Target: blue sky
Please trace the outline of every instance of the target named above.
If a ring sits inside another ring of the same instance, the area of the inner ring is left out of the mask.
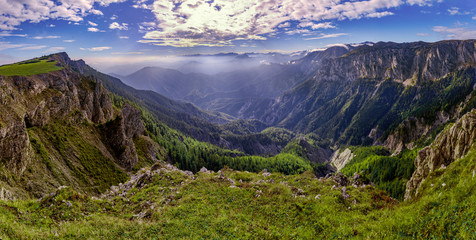
[[[470,0],[286,0],[282,1],[268,0],[177,0],[173,1],[155,0],[0,0],[0,64],[8,63],[65,50],[74,59],[82,58],[100,70],[112,64],[137,64],[155,61],[166,61],[174,56],[198,53],[292,51],[323,48],[332,44],[387,41],[401,42],[422,41],[432,42],[447,39],[476,39],[476,0]]]

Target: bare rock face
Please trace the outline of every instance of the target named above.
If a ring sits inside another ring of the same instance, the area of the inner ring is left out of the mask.
[[[387,148],[396,155],[406,148],[410,148],[410,150],[413,145],[411,143],[417,140],[422,136],[424,136],[429,133],[433,130],[443,125],[451,119],[451,115],[445,112],[441,111],[436,114],[437,119],[430,124],[425,122],[425,119],[410,118],[405,120],[399,125],[395,131],[386,138],[382,145]]]
[[[23,172],[28,162],[27,159],[30,152],[30,145],[28,135],[26,129],[25,123],[22,121],[10,122],[7,126],[5,126],[0,128],[0,163],[6,165],[8,169],[10,169],[17,174]]]
[[[456,160],[466,155],[473,145],[473,144],[476,139],[476,110],[474,109],[462,117],[450,128],[445,130],[436,137],[435,141],[430,146],[426,147],[419,152],[415,162],[416,169],[411,178],[407,183],[406,188],[405,199],[407,200],[415,197],[418,193],[419,188],[423,180],[433,171],[443,166],[447,166]]]
[[[124,104],[120,115],[116,119],[106,123],[105,126],[105,134],[110,145],[118,159],[121,166],[129,170],[130,170],[137,164],[138,160],[133,138],[144,134],[145,130],[143,123],[141,119],[141,115],[139,111],[128,104]]]
[[[338,171],[342,169],[353,159],[354,155],[350,149],[348,148],[345,149],[345,150],[341,152],[337,151],[333,154],[330,161],[332,165],[334,165],[337,169]]]
[[[360,78],[383,79],[389,78],[412,85],[416,84],[419,81],[425,81],[440,78],[451,72],[463,67],[469,63],[474,64],[476,61],[476,49],[474,40],[469,40],[465,41],[444,41],[436,43],[429,43],[419,42],[403,44],[388,43],[380,42],[371,47],[367,46],[360,47],[358,50],[347,54],[340,58],[323,61],[322,66],[317,72],[316,79],[331,81],[344,79],[354,81]]]
[[[58,119],[67,119],[72,120],[73,115],[80,116],[82,120],[87,120],[97,124],[104,123],[113,118],[114,110],[107,91],[98,80],[83,77],[79,72],[72,71],[66,64],[74,62],[65,54],[51,55],[50,60],[56,60],[58,64],[67,68],[47,73],[29,76],[14,76],[8,77],[0,76],[0,164],[4,164],[7,169],[20,176],[28,164],[31,151],[27,128],[34,127],[42,127]],[[80,67],[82,62],[78,62],[75,66]]]

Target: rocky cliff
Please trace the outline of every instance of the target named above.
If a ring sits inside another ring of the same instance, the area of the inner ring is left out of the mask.
[[[315,133],[339,145],[382,144],[398,151],[408,146],[407,144],[432,131],[446,122],[459,116],[456,110],[464,102],[465,112],[475,106],[472,93],[475,89],[476,77],[476,55],[475,40],[455,40],[432,43],[417,42],[413,43],[378,43],[372,46],[366,45],[359,46],[339,57],[320,59],[314,66],[316,70],[313,77],[273,100],[258,106],[250,105],[243,112],[268,124],[288,129],[298,133]],[[413,128],[412,124],[418,126],[418,130]],[[264,109],[261,111],[250,111],[255,109]]]
[[[145,133],[140,112],[127,104],[119,111],[113,107],[108,93],[99,80],[83,75],[84,62],[71,60],[64,52],[46,57],[47,61],[55,61],[61,70],[29,76],[0,76],[0,166],[1,172],[0,186],[13,191],[13,195],[24,196],[30,193],[39,195],[61,185],[70,185],[82,190],[95,192],[121,180],[137,164],[138,159],[133,139],[137,138]],[[114,129],[103,128],[110,123],[117,123]],[[110,176],[100,176],[102,170],[105,174]],[[108,170],[100,169],[107,166]],[[37,180],[43,179],[44,184]],[[10,180],[16,177],[16,181]],[[26,189],[34,191],[22,191]]]
[[[476,62],[475,40],[470,40],[466,41],[446,41],[434,43],[419,42],[400,44],[389,42],[380,42],[372,46],[364,45],[352,51],[340,58],[324,61],[314,77],[317,79],[329,81],[336,80],[354,81],[360,78],[383,79],[390,78],[400,82],[413,85],[425,81],[438,79],[443,77],[447,74],[464,67],[475,66]]]
[[[416,169],[411,178],[407,183],[406,188],[405,199],[407,200],[417,196],[420,185],[431,172],[439,168],[444,168],[461,157],[465,156],[474,145],[474,141],[476,140],[476,110],[473,110],[466,114],[450,127],[449,126],[441,133],[437,137],[433,143],[429,146],[424,148],[419,152],[415,162]]]

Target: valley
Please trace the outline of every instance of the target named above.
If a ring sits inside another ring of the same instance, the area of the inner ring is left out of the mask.
[[[82,60],[73,60],[63,52],[0,67],[0,239],[96,238],[101,239],[132,238],[212,238],[247,239],[334,238],[385,239],[408,238],[455,238],[470,239],[475,237],[475,133],[476,40],[449,40],[431,43],[421,42],[403,43],[383,42],[333,46],[296,57],[281,55],[280,61],[258,65],[252,55],[233,55],[234,60],[250,67],[228,72],[202,73],[188,65],[180,70],[155,67],[145,67],[127,76],[103,74]]]

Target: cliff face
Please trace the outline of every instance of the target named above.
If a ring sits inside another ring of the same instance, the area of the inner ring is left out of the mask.
[[[141,116],[139,111],[128,104],[125,104],[119,116],[106,124],[103,132],[107,140],[118,160],[118,164],[130,171],[137,164],[138,160],[136,151],[133,139],[145,134],[145,131]]]
[[[321,59],[314,64],[315,71],[313,77],[273,100],[258,106],[251,104],[243,113],[253,113],[249,117],[254,117],[271,125],[285,128],[300,133],[315,133],[324,138],[330,139],[332,143],[340,145],[381,144],[397,151],[412,146],[407,144],[416,141],[422,135],[428,134],[449,120],[459,117],[459,112],[455,110],[463,103],[466,110],[474,107],[474,98],[472,94],[475,90],[476,78],[476,53],[475,40],[458,41],[456,40],[431,43],[418,42],[414,43],[378,43],[372,46],[365,45],[357,47],[339,57]],[[264,109],[257,111],[250,110]]]
[[[454,125],[440,133],[435,140],[430,146],[426,147],[419,152],[415,162],[416,169],[411,178],[407,183],[405,197],[405,199],[410,199],[418,195],[418,191],[421,184],[430,173],[438,168],[447,166],[456,160],[466,155],[473,146],[476,139],[476,110],[472,110],[457,121]]]
[[[329,81],[330,80],[341,80],[354,81],[360,78],[383,79],[389,78],[412,85],[421,82],[438,79],[443,77],[448,73],[455,71],[462,67],[475,66],[476,62],[475,40],[469,40],[467,41],[447,41],[435,43],[427,43],[421,42],[402,44],[380,42],[372,46],[363,46],[347,54],[340,58],[323,62],[315,77],[317,79]]]
[[[24,196],[21,189],[34,188],[33,194],[40,194],[60,185],[68,185],[94,192],[123,179],[126,174],[137,164],[138,159],[133,139],[137,138],[145,133],[140,112],[127,104],[120,112],[114,109],[107,91],[98,80],[82,75],[86,65],[81,61],[72,61],[65,53],[50,56],[47,60],[56,61],[62,70],[30,76],[0,76],[0,168],[4,170],[0,186],[13,191],[13,195]],[[117,128],[100,131],[101,126],[106,126],[106,123],[118,121]],[[11,181],[9,173],[16,177],[19,181]],[[99,176],[101,171],[110,176]],[[101,178],[108,179],[113,182],[104,182]],[[38,179],[43,179],[44,184],[39,184]],[[106,170],[100,168],[108,166]]]

